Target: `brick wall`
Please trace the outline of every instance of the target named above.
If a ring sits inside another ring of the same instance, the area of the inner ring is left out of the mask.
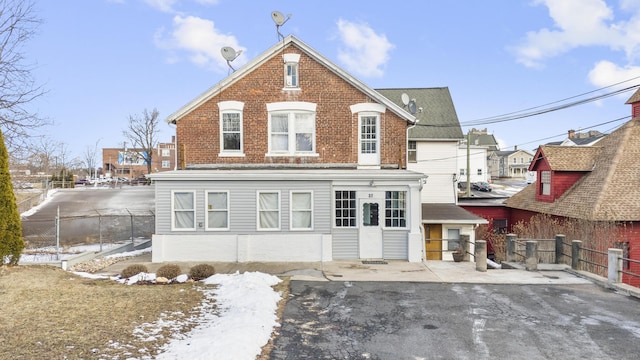
[[[349,106],[359,103],[374,101],[291,44],[282,53],[301,53],[299,65],[299,91],[284,91],[284,66],[282,58],[279,54],[268,60],[246,75],[187,114],[177,122],[176,132],[179,151],[184,149],[184,161],[186,165],[195,164],[220,164],[229,163],[252,164],[279,163],[347,163],[356,164],[358,160],[358,114],[351,114]],[[303,101],[317,104],[316,115],[316,149],[318,157],[283,157],[264,156],[268,151],[268,115],[265,104],[286,101]],[[244,102],[243,119],[243,145],[245,157],[219,157],[220,143],[218,102],[231,100]],[[388,110],[381,117],[381,164],[405,164],[406,138],[407,122]]]

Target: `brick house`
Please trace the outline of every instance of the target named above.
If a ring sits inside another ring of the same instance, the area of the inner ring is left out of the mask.
[[[140,149],[120,148],[102,148],[102,164],[103,174],[108,177],[122,177],[132,179],[141,177],[147,173],[147,166],[144,156],[139,154],[144,150]],[[172,136],[171,142],[158,143],[153,151],[152,158],[152,172],[157,172],[173,170],[176,168],[176,155],[175,136]]]
[[[424,252],[420,228],[420,193],[423,174],[406,170],[407,130],[416,120],[411,114],[335,65],[297,38],[288,36],[168,117],[167,121],[176,125],[178,170],[151,174],[156,190],[156,227],[152,242],[153,261],[328,261],[338,259],[398,259],[421,262]]]

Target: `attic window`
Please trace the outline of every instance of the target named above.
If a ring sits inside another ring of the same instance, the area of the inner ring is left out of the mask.
[[[300,54],[283,54],[284,66],[284,90],[299,89],[299,65]]]
[[[541,171],[541,185],[540,192],[541,190],[541,195],[550,195],[551,193],[551,171]]]

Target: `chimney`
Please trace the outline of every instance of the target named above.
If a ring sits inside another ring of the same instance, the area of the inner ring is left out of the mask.
[[[175,144],[175,135],[172,135],[171,138],[171,143],[174,144]]]
[[[575,130],[568,130],[568,138],[571,139],[575,138]]]
[[[514,151],[517,151],[518,150],[517,145],[514,145]]]

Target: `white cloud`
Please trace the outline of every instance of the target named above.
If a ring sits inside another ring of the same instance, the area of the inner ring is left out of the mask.
[[[621,67],[609,61],[603,61],[598,62],[588,74],[589,81],[594,85],[598,87],[604,87],[609,85],[626,81],[630,79],[640,77],[640,66],[627,66]],[[633,85],[637,83],[637,78],[636,81],[622,84],[618,87],[624,88]],[[623,94],[626,96],[629,94]]]
[[[627,22],[613,23],[614,13],[603,0],[535,0],[534,5],[544,4],[549,10],[549,14],[556,26],[552,29],[545,28],[527,33],[525,43],[515,48],[517,61],[529,67],[535,67],[540,66],[543,60],[559,55],[577,47],[588,46],[607,46],[614,50],[625,50],[629,52],[628,45],[635,46],[629,43],[629,30],[633,29]]]
[[[202,67],[222,73],[226,72],[228,68],[226,61],[221,54],[221,48],[228,45],[237,51],[246,49],[239,46],[237,39],[234,36],[222,34],[215,26],[214,22],[212,21],[192,16],[184,16],[176,15],[173,20],[173,29],[165,38],[164,29],[162,29],[156,34],[155,41],[158,47],[172,51],[168,59],[171,63],[179,61],[181,52],[186,52],[190,61]],[[233,63],[234,69],[246,62],[246,58],[243,53]]]
[[[338,50],[338,59],[343,62],[348,70],[361,75],[373,77],[379,77],[383,75],[382,69],[389,59],[389,52],[395,47],[388,40],[384,34],[376,34],[367,24],[361,23],[359,24],[340,19],[337,24],[340,38],[344,47]]]
[[[167,12],[170,13],[174,12],[173,7],[177,2],[177,0],[144,0],[148,5],[154,8],[163,12]]]

